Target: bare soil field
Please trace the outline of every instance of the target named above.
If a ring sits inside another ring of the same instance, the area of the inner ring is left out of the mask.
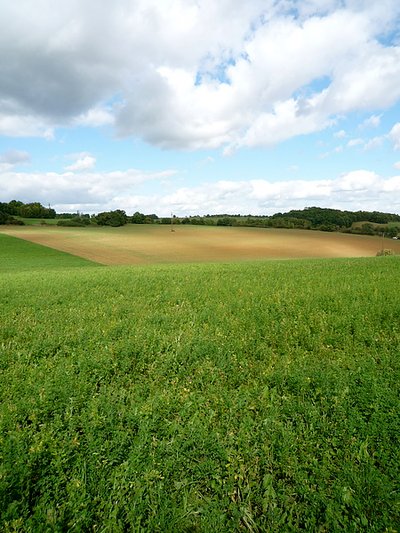
[[[157,225],[127,225],[119,228],[103,227],[77,228],[28,226],[24,227],[10,226],[2,226],[1,232],[107,265],[113,265],[223,261],[307,258],[358,257],[375,256],[382,247],[392,249],[396,254],[400,254],[400,240],[383,239],[379,237],[301,230],[271,229],[228,227],[176,226],[173,232],[169,226]]]

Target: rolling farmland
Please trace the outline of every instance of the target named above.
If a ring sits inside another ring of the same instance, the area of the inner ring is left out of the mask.
[[[375,236],[355,235],[302,230],[292,230],[224,227],[178,226],[171,232],[169,226],[151,225],[128,225],[120,228],[100,227],[79,228],[43,227],[38,226],[22,227],[3,227],[0,231],[5,233],[82,257],[92,261],[108,265],[201,262],[218,262],[252,260],[305,258],[362,257],[375,256],[382,246],[390,248],[400,255],[400,240],[383,239]]]

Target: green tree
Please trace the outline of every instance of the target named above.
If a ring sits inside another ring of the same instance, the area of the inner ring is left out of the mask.
[[[399,230],[399,228],[395,226],[389,226],[386,231],[386,235],[391,238],[396,237],[397,237]]]
[[[144,214],[137,211],[137,212],[134,213],[130,219],[130,222],[133,224],[144,224],[145,222],[146,217]]]
[[[218,218],[217,222],[217,226],[232,226],[232,219],[229,217],[221,217],[223,218]]]
[[[15,213],[25,218],[38,218],[51,219],[56,217],[56,213],[54,209],[44,207],[38,202],[29,203],[21,205],[18,209],[18,213]]]
[[[13,200],[8,203],[8,209],[9,210],[5,211],[12,215],[19,215],[20,213],[20,208],[24,205],[23,202],[15,200]]]
[[[124,210],[118,210],[106,212],[102,212],[97,215],[95,220],[98,225],[105,225],[115,227],[121,226],[127,224],[128,218]]]

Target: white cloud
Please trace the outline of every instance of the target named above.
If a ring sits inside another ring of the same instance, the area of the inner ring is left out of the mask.
[[[74,163],[70,165],[65,167],[65,170],[74,172],[79,171],[89,170],[95,167],[96,162],[96,158],[90,154],[86,153],[82,153],[69,156],[76,159]]]
[[[112,108],[102,107],[94,107],[76,117],[72,121],[73,125],[81,126],[96,127],[108,125],[113,125],[115,121],[115,117]]]
[[[380,147],[383,143],[385,139],[385,137],[383,136],[376,136],[369,140],[365,143],[364,148],[366,150],[371,150]]]
[[[394,176],[394,177],[387,179],[383,184],[383,185],[382,189],[385,194],[389,193],[389,195],[395,193],[397,194],[397,198],[400,193],[400,176]],[[393,201],[393,196],[392,199],[388,199],[388,206],[399,206],[399,201]],[[386,210],[387,212],[387,208],[386,206]]]
[[[366,142],[363,139],[359,138],[353,138],[355,139],[350,139],[348,143],[347,142],[347,147],[353,147],[362,145]]]
[[[380,124],[382,115],[371,115],[370,117],[364,120],[360,127],[363,128],[375,128],[379,126]]]
[[[107,5],[94,0],[72,0],[58,4],[55,11],[51,0],[40,0],[40,18],[34,0],[5,1],[0,4],[0,50],[3,60],[0,66],[0,135],[50,137],[55,127],[62,125],[115,126],[118,135],[136,137],[161,147],[190,149],[226,147],[228,152],[244,146],[268,146],[297,135],[320,131],[335,122],[336,116],[359,110],[381,110],[389,107],[400,99],[400,47],[394,44],[388,46],[379,38],[392,30],[400,13],[398,1],[367,2],[330,0],[307,0],[300,2],[281,0],[164,0],[119,0]],[[380,114],[372,114],[368,126],[378,126]]]
[[[58,212],[71,211],[96,212],[120,208],[130,214],[137,211],[167,216],[172,212],[179,216],[202,214],[238,213],[245,214],[272,214],[313,205],[351,210],[373,210],[400,213],[400,176],[383,177],[371,171],[357,170],[339,176],[335,179],[308,180],[304,179],[280,181],[267,179],[249,180],[221,180],[214,182],[206,182],[196,186],[179,186],[170,182],[166,193],[160,185],[165,180],[176,176],[176,171],[145,172],[135,169],[105,173],[93,172],[38,173],[6,172],[0,173],[0,184],[5,199],[19,198],[23,201],[40,201],[46,206],[49,202]],[[158,186],[152,189],[152,182]]]
[[[86,171],[76,172],[70,171],[62,173],[49,172],[45,173],[35,173],[7,171],[0,173],[0,186],[3,198],[17,198],[23,201],[39,201],[46,205],[50,203],[54,206],[58,206],[60,211],[65,211],[69,205],[74,205],[75,209],[83,210],[83,206],[91,206],[88,211],[93,212],[100,210],[124,208],[118,201],[122,197],[126,199],[136,195],[139,187],[147,182],[160,181],[175,175],[176,171],[170,170],[155,172],[147,172],[136,169],[130,169],[123,171],[116,171],[103,173]]]
[[[341,139],[346,137],[347,135],[345,131],[346,130],[341,130],[339,131],[334,133],[334,137],[337,138]]]
[[[54,138],[54,129],[47,124],[47,120],[43,117],[28,113],[16,106],[12,106],[4,105],[0,95],[0,136],[17,137],[39,137],[50,140]]]
[[[361,193],[366,192],[375,188],[379,188],[382,180],[376,173],[370,171],[362,170],[357,170],[344,174],[337,179],[335,183],[335,192],[354,192]]]
[[[389,137],[392,141],[396,150],[400,150],[400,122],[397,122],[392,128],[389,134]]]
[[[400,161],[396,162],[395,162],[393,166],[395,167],[393,168],[400,169]]]
[[[235,213],[272,214],[314,205],[350,210],[372,210],[400,212],[400,199],[393,202],[393,191],[400,191],[400,175],[385,179],[372,172],[361,170],[357,170],[340,176],[333,180],[290,180],[282,182],[275,182],[267,180],[252,180],[248,181],[208,183],[192,188],[184,187],[167,196],[158,198],[159,212],[166,214],[172,210],[179,215],[210,213],[208,214]]]

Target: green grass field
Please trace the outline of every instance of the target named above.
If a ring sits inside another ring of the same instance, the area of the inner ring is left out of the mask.
[[[399,526],[400,404],[399,398],[400,300],[397,292],[400,257],[252,262],[237,264],[168,265],[139,267],[70,268],[64,254],[64,268],[26,271],[27,255],[38,261],[36,246],[22,256],[9,251],[7,272],[0,275],[0,372],[0,530],[8,532],[67,531],[136,532],[319,531],[395,532]]]
[[[26,241],[0,233],[0,274],[6,272],[41,270],[88,266],[98,266],[97,264],[86,259],[50,248]]]

